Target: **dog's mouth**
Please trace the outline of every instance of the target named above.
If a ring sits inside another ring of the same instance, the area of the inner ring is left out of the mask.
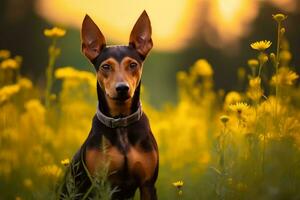
[[[125,102],[131,98],[129,94],[127,93],[118,93],[117,96],[115,96],[113,97],[108,94],[107,95],[109,98],[115,101],[121,102]]]

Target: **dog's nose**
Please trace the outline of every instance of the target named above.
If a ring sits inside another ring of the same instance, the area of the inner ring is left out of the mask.
[[[128,83],[124,82],[120,82],[116,84],[116,91],[119,93],[123,93],[128,92],[129,88],[129,87]]]

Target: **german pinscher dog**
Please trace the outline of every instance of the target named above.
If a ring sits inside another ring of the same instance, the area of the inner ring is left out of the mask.
[[[144,60],[151,49],[153,45],[151,37],[151,26],[149,18],[145,10],[139,18],[133,28],[130,35],[129,44],[125,46],[106,46],[105,38],[97,26],[87,14],[84,18],[81,31],[82,47],[82,52],[96,68],[98,104],[97,111],[93,119],[91,130],[86,140],[72,160],[70,168],[75,181],[76,188],[79,194],[75,199],[80,199],[84,196],[93,197],[92,193],[88,194],[92,185],[93,178],[97,172],[97,170],[101,170],[104,161],[108,162],[108,180],[113,188],[117,189],[112,198],[120,200],[133,198],[136,191],[139,187],[141,200],[153,200],[157,199],[155,184],[158,174],[158,148],[154,137],[151,131],[148,119],[146,115],[141,109],[140,96],[141,78]],[[105,142],[105,151],[101,150]],[[65,185],[64,194],[68,192]]]

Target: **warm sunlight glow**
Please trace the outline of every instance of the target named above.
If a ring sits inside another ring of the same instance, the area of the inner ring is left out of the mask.
[[[209,14],[209,23],[212,24],[213,29],[217,32],[217,36],[209,34],[207,36],[208,40],[210,44],[216,47],[222,46],[222,45],[233,42],[237,38],[239,38],[248,31],[250,22],[255,18],[258,12],[257,5],[254,0],[238,0],[240,1],[232,0],[226,0],[228,1],[220,0],[212,0],[210,5]]]
[[[247,36],[251,29],[251,24],[258,15],[260,9],[263,4],[271,4],[281,10],[288,12],[292,12],[296,10],[296,0],[212,0],[208,1],[204,0],[177,0],[176,3],[171,0],[131,0],[130,2],[122,0],[111,0],[107,1],[101,0],[37,0],[36,8],[38,13],[45,18],[55,24],[80,28],[83,18],[86,13],[90,15],[100,28],[105,35],[108,41],[112,41],[117,44],[127,44],[131,29],[138,17],[145,8],[151,19],[153,30],[154,49],[162,51],[172,51],[180,49],[191,43],[190,38],[204,38],[212,47],[223,48],[229,45],[235,45],[242,38]]]
[[[195,8],[193,1],[179,0],[174,3],[174,1],[168,0],[163,1],[157,0],[133,0],[129,3],[123,0],[112,0],[108,1],[100,0],[91,0],[87,1],[79,0],[39,0],[37,6],[39,14],[53,22],[59,24],[68,25],[79,28],[85,14],[88,13],[97,24],[105,35],[108,41],[113,41],[116,43],[127,43],[128,41],[130,32],[135,22],[144,9],[147,11],[151,19],[153,30],[154,47],[161,50],[172,50],[184,46],[187,37],[193,33],[193,29],[191,28],[194,24],[191,20],[191,15],[197,13],[192,9]]]

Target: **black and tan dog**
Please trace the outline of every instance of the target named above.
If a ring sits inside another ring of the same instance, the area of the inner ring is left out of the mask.
[[[104,160],[109,162],[109,172],[108,179],[112,186],[117,188],[117,192],[113,193],[113,199],[131,199],[139,187],[141,200],[152,200],[157,199],[155,184],[158,173],[158,152],[157,145],[150,128],[148,118],[141,109],[140,96],[141,78],[144,60],[151,49],[153,45],[151,37],[151,26],[149,18],[145,10],[136,22],[130,35],[129,45],[123,46],[106,46],[105,38],[97,26],[90,17],[86,15],[83,22],[81,31],[82,47],[83,54],[89,59],[96,69],[97,81],[98,107],[96,114],[93,119],[91,130],[88,137],[80,149],[74,157],[71,164],[72,173],[75,178],[75,183],[79,196],[75,199],[81,199],[90,189],[93,177],[102,166]],[[105,139],[105,153],[101,149]],[[92,193],[87,195],[92,196]]]

